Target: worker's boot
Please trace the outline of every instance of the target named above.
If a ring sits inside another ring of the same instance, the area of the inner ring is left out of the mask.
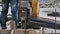
[[[6,29],[6,25],[5,24],[1,24],[2,28],[2,29]]]

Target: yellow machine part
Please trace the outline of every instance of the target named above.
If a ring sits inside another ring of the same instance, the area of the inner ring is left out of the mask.
[[[32,0],[32,17],[37,17],[37,0]]]

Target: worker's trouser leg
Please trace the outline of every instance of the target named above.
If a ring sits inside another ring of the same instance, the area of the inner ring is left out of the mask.
[[[16,23],[16,27],[17,29],[18,21],[18,16],[17,18],[18,11],[17,13],[18,5],[17,0],[2,0],[2,7],[1,18],[2,23],[1,24],[3,29],[7,28],[6,27],[6,23],[8,10],[9,6],[9,1],[11,4],[11,8],[12,18]]]
[[[17,23],[15,23],[16,25],[16,29],[18,25],[18,0],[11,0],[11,11],[13,20]]]
[[[1,17],[1,21],[2,21],[1,25],[3,29],[6,29],[6,23],[7,17],[8,9],[9,5],[8,0],[4,1],[5,0],[2,0],[2,8]]]

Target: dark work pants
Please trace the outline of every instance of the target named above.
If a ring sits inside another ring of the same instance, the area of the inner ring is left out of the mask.
[[[11,4],[11,8],[12,18],[15,22],[16,24],[16,29],[18,25],[18,0],[2,0],[2,8],[1,17],[1,21],[2,21],[1,25],[3,29],[6,29],[6,27],[7,15],[9,6],[9,2]]]

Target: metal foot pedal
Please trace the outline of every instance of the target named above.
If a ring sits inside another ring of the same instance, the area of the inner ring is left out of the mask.
[[[0,34],[10,34],[11,30],[10,30],[2,29],[4,30],[0,30]]]

